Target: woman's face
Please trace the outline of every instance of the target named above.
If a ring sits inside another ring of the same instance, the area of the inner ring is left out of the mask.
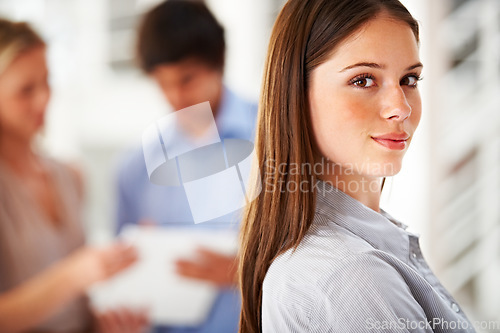
[[[380,177],[393,175],[399,172],[403,157],[407,150],[421,117],[421,101],[417,85],[422,68],[419,58],[417,42],[412,30],[406,23],[394,20],[384,14],[370,21],[336,48],[328,60],[312,71],[309,84],[309,99],[312,125],[315,139],[322,157],[340,166],[341,170],[370,177]]]
[[[48,72],[46,64],[45,51],[45,47],[39,46],[31,49],[18,56],[7,68],[0,76],[0,133],[3,135],[9,135],[21,140],[30,140],[43,125],[45,113],[50,95],[50,89],[48,83]]]

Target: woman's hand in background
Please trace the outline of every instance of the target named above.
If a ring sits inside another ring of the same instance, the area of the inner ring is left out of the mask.
[[[124,270],[129,267],[137,261],[138,257],[136,249],[132,246],[121,243],[115,243],[102,248],[92,247],[85,247],[81,248],[65,259],[65,267],[72,281],[76,282],[79,289],[83,291],[94,283],[107,279]]]
[[[0,333],[15,333],[27,331],[55,313],[68,302],[77,297],[82,296],[86,289],[95,282],[104,280],[122,271],[137,261],[137,253],[135,248],[120,243],[116,243],[103,248],[83,247],[18,286],[0,294]],[[141,322],[134,316],[121,316],[117,317],[134,323]],[[130,331],[123,330],[119,332],[127,333]],[[130,327],[136,327],[135,323]],[[108,317],[117,318],[113,316]]]

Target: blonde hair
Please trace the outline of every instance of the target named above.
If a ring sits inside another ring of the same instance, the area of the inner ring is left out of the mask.
[[[28,23],[24,22],[14,22],[0,18],[0,75],[4,72],[9,65],[21,54],[37,46],[45,46],[45,43],[41,37],[32,29]]]

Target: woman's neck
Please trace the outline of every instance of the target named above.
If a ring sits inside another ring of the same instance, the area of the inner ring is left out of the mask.
[[[377,212],[380,212],[381,182],[380,178],[376,177],[363,176],[351,170],[342,169],[339,165],[329,165],[331,172],[320,175],[317,177],[322,180],[330,183],[335,187],[357,200],[366,206]]]
[[[4,160],[7,165],[18,174],[24,174],[28,173],[33,170],[37,168],[37,160],[36,156],[32,150],[31,141],[27,140],[23,140],[15,138],[4,136],[0,136],[0,158]]]

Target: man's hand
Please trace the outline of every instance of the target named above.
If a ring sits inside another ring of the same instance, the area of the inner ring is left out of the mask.
[[[229,256],[218,253],[205,248],[199,248],[197,251],[197,257],[192,260],[181,259],[176,262],[177,272],[181,275],[185,277],[207,281],[211,282],[219,287],[231,287],[236,285],[237,281],[236,273],[238,264],[235,256]]]
[[[94,312],[96,318],[98,329],[98,333],[142,333],[146,332],[149,326],[149,321],[145,311],[130,310],[122,308],[121,309],[109,310],[100,313]]]

